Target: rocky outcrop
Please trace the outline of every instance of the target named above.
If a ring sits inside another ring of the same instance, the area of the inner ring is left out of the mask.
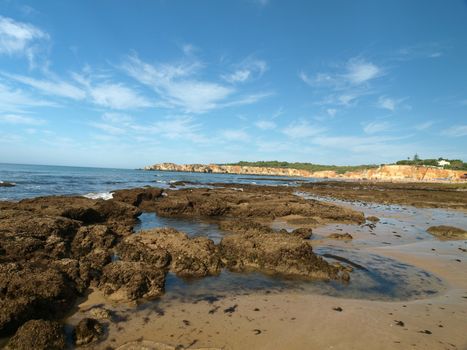
[[[163,228],[140,232],[138,235],[128,236],[122,243],[123,246],[130,246],[135,247],[135,251],[137,255],[133,253],[131,257],[139,260],[149,257],[149,261],[168,261],[161,259],[154,259],[154,256],[162,256],[162,252],[167,252],[170,256],[170,270],[181,277],[202,277],[219,273],[222,266],[220,255],[218,249],[211,240],[205,237],[200,237],[190,238],[184,233],[171,229]],[[127,259],[129,254],[124,254]]]
[[[75,344],[79,346],[89,344],[97,341],[103,336],[104,332],[104,328],[102,324],[98,321],[94,319],[90,318],[83,318],[74,329],[73,336]]]
[[[345,280],[349,278],[348,273],[340,271],[339,268],[330,264],[315,254],[309,241],[304,240],[300,237],[289,234],[279,233],[270,234],[258,233],[250,234],[246,233],[244,234],[232,234],[223,238],[220,244],[221,253],[227,267],[232,270],[237,270],[241,271],[251,269],[256,269],[266,272],[276,273],[299,276],[306,278],[322,279],[325,280],[341,278]]]
[[[66,339],[63,326],[56,322],[39,319],[40,320],[30,320],[20,327],[14,336],[10,339],[5,348],[5,350],[29,350],[33,349],[38,350],[62,350],[66,348]]]
[[[404,182],[414,182],[425,181],[432,182],[463,181],[461,177],[467,172],[465,171],[451,170],[433,167],[402,165],[384,165],[376,168],[372,168],[358,171],[348,172],[341,174],[334,171],[317,171],[313,172],[305,170],[286,168],[274,168],[211,164],[207,165],[195,164],[178,165],[173,163],[163,163],[145,167],[145,170],[211,173],[221,173],[251,175],[260,175],[281,176],[323,178],[351,180],[399,181]]]
[[[246,219],[250,218],[270,220],[291,215],[295,215],[310,218],[316,223],[335,222],[365,223],[364,215],[360,212],[334,205],[313,200],[308,200],[295,196],[289,188],[246,186],[242,186],[242,191],[238,191],[234,188],[224,188],[208,189],[204,188],[171,190],[166,191],[166,195],[155,203],[155,209],[158,215],[165,216],[206,217],[241,218]]]
[[[440,226],[433,226],[428,228],[427,231],[428,232],[433,235],[440,239],[445,240],[463,240],[467,239],[467,231],[463,229],[457,227],[442,225]]]

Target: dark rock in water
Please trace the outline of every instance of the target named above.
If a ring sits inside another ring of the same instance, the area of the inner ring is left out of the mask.
[[[302,238],[303,239],[310,239],[312,235],[312,229],[306,228],[299,228],[292,231],[291,234]]]
[[[11,182],[1,181],[0,182],[0,187],[12,187],[16,186],[16,184]]]
[[[370,216],[366,218],[366,220],[371,222],[376,223],[380,221],[380,219],[378,217],[374,216]]]
[[[81,345],[85,345],[94,342],[98,341],[104,334],[104,328],[100,322],[92,318],[83,318],[78,324],[75,328],[73,334],[74,341],[76,345],[80,346]]]
[[[256,222],[252,220],[246,219],[240,220],[225,220],[219,223],[219,229],[227,231],[234,233],[245,234],[261,234],[274,233],[274,231],[271,227]]]
[[[109,264],[104,267],[99,284],[99,288],[112,299],[116,301],[134,301],[143,298],[153,298],[162,295],[164,291],[165,278],[166,272],[162,270],[155,269],[151,264],[140,262],[131,262],[117,261]]]
[[[276,234],[232,234],[225,237],[221,241],[220,246],[222,257],[229,269],[236,270],[243,270],[251,268],[263,270],[265,272],[272,272],[291,275],[328,280],[340,278],[340,269],[330,264],[320,257],[313,253],[312,246],[308,241],[296,236],[278,233]]]
[[[462,240],[467,239],[467,231],[463,229],[451,226],[441,225],[439,226],[433,226],[428,228],[427,231],[428,232],[433,235],[440,239],[451,240]]]
[[[5,348],[5,350],[61,350],[66,348],[66,340],[63,328],[58,322],[48,321],[40,319],[38,320],[31,320],[22,325],[17,331],[15,335],[10,339]]]
[[[332,233],[334,234],[330,234],[327,238],[339,240],[349,240],[353,239],[352,235],[351,235],[348,233],[341,234],[337,233]]]
[[[170,270],[182,277],[202,277],[219,273],[223,265],[221,259],[217,246],[210,239],[203,237],[190,238],[184,233],[167,228],[149,230],[143,231],[137,235],[133,235],[125,238],[122,244],[132,245],[138,247],[137,254],[143,254],[143,256],[147,256],[161,266],[167,260],[164,255],[161,255],[161,249],[166,251],[170,256]]]
[[[162,196],[163,190],[158,188],[147,187],[145,188],[139,188],[131,189],[119,190],[112,192],[113,196],[113,200],[127,203],[141,208],[148,212],[152,209],[152,203],[158,198]]]
[[[38,266],[32,262],[28,264],[8,263],[0,265],[0,308],[2,311],[0,314],[0,335],[7,335],[12,333],[20,326],[27,321],[34,318],[52,318],[62,316],[73,303],[76,298],[78,293],[73,283],[69,281],[65,274],[49,266]]]

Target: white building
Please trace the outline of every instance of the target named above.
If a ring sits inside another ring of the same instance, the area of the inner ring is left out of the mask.
[[[450,162],[445,160],[441,160],[439,161],[438,162],[438,166],[442,166],[443,167],[447,165],[450,165]]]

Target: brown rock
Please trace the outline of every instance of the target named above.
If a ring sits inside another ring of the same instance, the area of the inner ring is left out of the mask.
[[[58,322],[48,321],[40,319],[38,320],[31,320],[22,325],[17,331],[15,335],[9,340],[4,350],[61,350],[66,348],[66,340],[63,328]]]
[[[462,240],[467,239],[467,231],[463,229],[451,226],[442,225],[440,226],[433,226],[427,229],[427,233],[428,232],[433,235],[440,239],[449,240]]]
[[[98,341],[104,334],[104,328],[100,322],[94,319],[90,318],[83,318],[78,324],[75,328],[73,333],[73,337],[76,345],[81,346],[79,345],[84,345]]]
[[[221,254],[228,268],[235,270],[244,270],[250,268],[258,269],[268,272],[280,273],[290,275],[296,275],[309,278],[328,279],[334,279],[339,278],[339,269],[329,264],[325,260],[313,253],[312,247],[309,242],[299,237],[288,234],[253,234],[249,235],[241,234],[232,234],[223,238],[220,244]]]
[[[148,187],[143,188],[138,188],[132,189],[118,190],[113,192],[113,200],[123,202],[142,208],[148,212],[152,207],[153,202],[162,196],[163,190],[158,188]]]
[[[124,241],[125,244],[133,244],[146,247],[144,255],[155,251],[156,257],[156,261],[159,261],[160,249],[167,251],[171,255],[170,264],[170,269],[179,276],[184,277],[201,277],[216,274],[220,271],[222,264],[218,250],[214,243],[210,239],[203,237],[189,238],[185,233],[179,232],[173,229],[164,228],[141,232],[137,235],[127,237]]]
[[[100,280],[99,285],[104,294],[117,301],[134,301],[141,298],[152,298],[157,297],[163,294],[166,274],[165,270],[155,269],[152,265],[141,262],[134,262],[116,261],[105,266]]]
[[[330,234],[327,238],[339,240],[349,240],[353,239],[352,235],[351,235],[348,233],[341,234],[339,233],[332,233],[334,234]]]

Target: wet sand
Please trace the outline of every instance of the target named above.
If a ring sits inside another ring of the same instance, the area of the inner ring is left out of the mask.
[[[375,215],[381,220],[374,225],[331,224],[314,229],[312,242],[316,250],[344,248],[394,259],[421,269],[438,277],[444,286],[434,294],[394,301],[366,300],[354,295],[335,297],[326,295],[326,290],[311,292],[286,288],[249,290],[241,289],[219,295],[200,288],[198,298],[182,297],[168,287],[164,296],[159,301],[145,302],[137,307],[133,305],[111,304],[97,289],[79,306],[79,310],[66,321],[75,325],[93,305],[103,305],[115,313],[117,322],[104,322],[108,326],[106,339],[92,347],[96,349],[131,348],[129,343],[136,344],[133,348],[156,349],[163,348],[156,343],[167,344],[168,348],[184,347],[192,349],[211,348],[234,349],[467,349],[467,241],[438,241],[425,231],[429,226],[448,224],[466,228],[467,218],[462,212],[437,209],[418,209],[413,207],[370,205],[346,203],[349,207],[364,211],[366,216]],[[350,233],[355,239],[348,241],[332,240],[325,238],[332,232]],[[289,223],[282,221],[274,224],[294,228]]]

